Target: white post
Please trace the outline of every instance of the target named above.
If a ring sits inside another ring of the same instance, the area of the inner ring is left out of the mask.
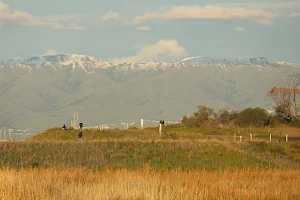
[[[161,136],[162,128],[162,124],[160,124],[159,129],[160,136]]]
[[[250,140],[254,139],[253,138],[251,133],[250,136]]]
[[[240,136],[240,143],[242,140],[242,136]]]
[[[286,135],[286,142],[288,142],[288,135]]]
[[[141,129],[143,129],[143,119],[141,119]]]
[[[270,133],[270,143],[272,140],[272,135]]]

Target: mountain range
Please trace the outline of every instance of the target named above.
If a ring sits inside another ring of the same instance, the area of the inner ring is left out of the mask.
[[[267,109],[272,109],[274,105],[267,95],[268,90],[275,86],[284,86],[288,75],[300,72],[300,64],[285,62],[273,62],[263,57],[242,59],[209,58],[200,56],[187,58],[172,62],[146,62],[126,63],[115,65],[92,56],[72,54],[60,54],[48,56],[32,57],[28,59],[14,59],[0,62],[0,127],[27,129],[37,131],[51,127],[70,123],[73,112],[79,112],[79,119],[83,121],[86,126],[94,126],[107,123],[137,122],[141,119],[170,120],[179,120],[185,114],[193,113],[198,105],[202,104],[217,109],[228,107],[233,107],[240,110],[249,107],[261,107]]]

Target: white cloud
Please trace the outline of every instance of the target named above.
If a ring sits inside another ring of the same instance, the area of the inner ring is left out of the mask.
[[[0,3],[0,23],[4,25],[8,23],[13,23],[26,26],[43,26],[47,24],[41,20],[37,17],[33,16],[30,14],[25,12],[17,11],[12,11],[10,10],[8,5],[1,2]]]
[[[110,11],[111,12],[106,13],[103,17],[102,19],[105,20],[117,20],[121,18],[120,14],[119,13]]]
[[[293,17],[300,17],[300,13],[292,13],[288,16]]]
[[[146,31],[152,30],[151,29],[151,28],[147,26],[140,26],[142,27],[137,27],[137,30]]]
[[[169,61],[176,60],[176,59],[184,57],[187,53],[185,49],[179,45],[177,41],[175,40],[161,40],[156,43],[156,44],[144,47],[144,48],[139,51],[136,55],[127,57],[117,58],[110,60],[114,64],[121,64],[126,62],[129,63],[143,61],[147,62],[148,61],[158,62],[163,61]]]
[[[71,24],[67,26],[67,29],[70,30],[85,30],[88,29],[84,26],[79,25],[75,24]]]
[[[42,17],[34,16],[29,13],[16,10],[11,10],[8,5],[1,2],[0,3],[0,28],[6,25],[7,24],[15,24],[23,26],[46,26],[54,29],[58,29],[79,30],[83,30],[87,29],[83,26],[75,24],[77,23],[72,23],[68,25],[63,25],[65,24],[60,23],[60,21],[65,20],[70,20],[75,19],[75,16],[60,16]]]
[[[46,52],[42,54],[42,56],[46,56],[55,55],[58,53],[53,49],[49,49],[47,50],[46,51]]]
[[[300,7],[300,2],[298,1],[287,1],[285,2],[254,2],[236,3],[226,3],[216,4],[216,5],[224,7],[240,7],[254,9],[270,10],[277,11],[281,11],[284,9],[296,9]]]
[[[258,9],[237,8],[233,7],[231,8],[212,5],[207,5],[203,7],[197,6],[174,6],[171,10],[164,12],[158,13],[160,12],[150,12],[143,14],[145,15],[135,17],[132,23],[134,24],[138,24],[142,22],[147,20],[162,19],[204,19],[225,20],[238,19],[251,20],[263,24],[267,24],[271,23],[272,19],[279,17],[279,14],[270,12],[266,12],[262,10]]]
[[[243,32],[247,29],[240,27],[236,27],[235,30],[239,32]]]

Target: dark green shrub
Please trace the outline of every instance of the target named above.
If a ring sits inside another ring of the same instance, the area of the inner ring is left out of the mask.
[[[239,113],[235,121],[237,125],[242,127],[249,126],[261,127],[264,126],[264,122],[268,120],[269,117],[267,112],[263,109],[256,107],[258,108],[248,108]]]

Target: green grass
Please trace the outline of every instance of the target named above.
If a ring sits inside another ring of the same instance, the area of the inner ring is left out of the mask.
[[[199,127],[190,128],[180,125],[175,125],[171,126],[163,126],[163,135],[161,138],[158,132],[158,127],[153,127],[142,129],[134,129],[120,130],[116,129],[108,130],[101,131],[97,129],[83,129],[83,138],[85,141],[118,140],[145,140],[149,141],[156,140],[200,140],[208,138],[206,136],[216,135],[223,136],[223,138],[227,138],[229,140],[233,140],[234,133],[238,136],[242,135],[244,139],[250,139],[250,132],[255,140],[260,139],[268,140],[271,133],[273,141],[279,140],[285,140],[285,135],[289,132],[285,132],[278,128],[241,128],[233,126],[234,127]],[[64,130],[61,128],[53,128],[45,131],[27,140],[34,141],[43,141],[47,140],[52,141],[77,141],[79,129],[75,130],[74,129]],[[298,131],[300,137],[300,131],[295,129],[291,131]]]
[[[45,168],[49,167],[62,168],[86,168],[94,170],[108,169],[128,169],[133,170],[142,168],[148,166],[156,170],[167,170],[171,169],[194,170],[204,169],[211,170],[259,168],[299,168],[300,164],[300,142],[278,142],[252,141],[246,140],[234,142],[232,137],[234,132],[239,130],[224,128],[188,128],[181,126],[165,126],[163,129],[164,134],[160,137],[157,128],[118,130],[110,130],[102,131],[95,129],[83,129],[83,143],[80,144],[77,140],[79,130],[70,129],[66,131],[59,128],[55,128],[49,129],[25,141],[15,142],[0,142],[0,167],[19,168],[27,168],[38,167]],[[228,136],[230,139],[222,141],[207,139],[206,135],[219,135]],[[262,133],[267,129],[256,129]],[[241,131],[247,131],[245,128]]]
[[[80,144],[76,142],[4,142],[0,144],[0,155],[1,159],[0,166],[14,168],[43,167],[56,167],[60,168],[71,167],[82,167],[92,169],[103,169],[105,168],[118,169],[124,168],[129,169],[135,169],[142,168],[146,165],[158,170],[178,169],[189,170],[193,170],[203,168],[213,170],[229,168],[240,168],[265,167],[269,164],[266,160],[259,159],[252,155],[248,155],[242,152],[237,151],[215,142],[131,142],[118,142],[88,142]],[[274,167],[276,164],[272,164]]]

